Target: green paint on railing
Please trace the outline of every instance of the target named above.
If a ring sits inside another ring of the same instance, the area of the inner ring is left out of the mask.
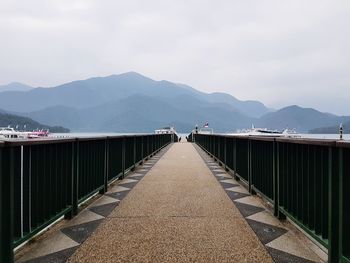
[[[282,219],[287,216],[309,235],[323,246],[328,249],[329,262],[349,262],[350,254],[350,207],[350,197],[348,193],[350,188],[350,143],[342,141],[283,138],[249,137],[221,135],[192,134],[187,136],[215,158],[225,162],[226,166],[233,170],[233,174],[247,183],[249,190],[259,193],[262,197],[274,204],[274,212],[275,216]],[[223,154],[221,149],[225,149]]]
[[[171,135],[143,135],[90,138],[76,139],[77,138],[49,140],[0,142],[0,263],[13,262],[13,248],[23,243],[63,216],[71,218],[78,213],[78,205],[97,192],[104,193],[109,183],[119,177],[123,177],[128,170],[133,169],[141,162],[171,142]]]

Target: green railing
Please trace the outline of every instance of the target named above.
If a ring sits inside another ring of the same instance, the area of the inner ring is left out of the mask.
[[[71,218],[78,213],[78,206],[87,199],[98,192],[103,193],[107,190],[108,184],[119,178],[123,178],[126,172],[133,169],[139,164],[168,144],[173,140],[171,134],[157,135],[141,135],[106,137],[34,140],[0,142],[0,259],[1,263],[13,262],[13,249],[29,239],[61,217]]]
[[[189,137],[223,165],[228,170],[232,172],[235,178],[242,181],[252,194],[259,194],[273,205],[275,216],[281,219],[288,217],[321,245],[328,249],[329,262],[350,262],[350,195],[347,191],[350,187],[350,142],[343,141],[261,137],[192,134]]]

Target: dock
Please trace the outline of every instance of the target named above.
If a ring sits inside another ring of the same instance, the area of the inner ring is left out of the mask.
[[[87,142],[91,148],[100,146],[104,155],[99,154],[103,181],[93,180],[97,184],[91,188],[85,183],[86,193],[73,192],[77,188],[73,181],[71,194],[73,203],[61,218],[53,224],[41,225],[44,232],[33,240],[29,237],[25,237],[25,219],[27,215],[22,205],[20,214],[22,235],[26,240],[16,239],[20,247],[12,256],[17,262],[209,262],[326,262],[330,257],[330,253],[315,239],[288,214],[288,208],[276,208],[275,193],[269,199],[269,180],[257,181],[251,179],[255,174],[253,166],[262,170],[262,177],[270,172],[262,163],[254,164],[257,155],[254,147],[259,146],[259,154],[264,157],[264,163],[283,165],[282,160],[268,159],[270,143],[275,148],[276,139],[242,139],[211,135],[198,135],[186,142],[174,143],[174,138],[158,136],[156,140],[152,136],[146,137],[99,138],[97,146],[95,141],[86,140],[79,143],[75,140],[67,142],[70,149],[76,149],[70,157],[75,161],[72,166],[72,176],[79,175],[75,180],[81,182],[81,169],[74,169],[74,165],[79,163],[83,157],[77,158],[77,149]],[[117,156],[121,157],[119,173],[110,174],[113,160]],[[18,143],[21,155],[20,162],[25,162],[26,145]],[[248,151],[247,160],[236,154],[244,151]],[[1,251],[3,258],[11,262],[11,255],[6,258],[4,246]],[[98,173],[99,167],[92,167],[92,172]],[[2,157],[7,150],[3,144]],[[241,163],[248,163],[246,168],[241,167]],[[271,170],[271,179],[277,175]],[[278,145],[279,154],[284,150]],[[232,149],[228,149],[231,138]],[[12,165],[4,167],[11,170]],[[13,243],[15,234],[11,233]],[[118,148],[122,154],[116,154]],[[2,233],[11,235],[2,229]],[[246,178],[244,169],[248,171]],[[243,146],[248,141],[248,147]]]
[[[18,258],[18,262],[223,262],[322,262],[321,258],[311,249],[302,245],[303,240],[272,216],[259,198],[254,197],[199,147],[190,143],[176,143],[168,146],[125,178],[113,186],[104,194],[82,211],[72,220],[65,220],[61,226],[35,244]]]

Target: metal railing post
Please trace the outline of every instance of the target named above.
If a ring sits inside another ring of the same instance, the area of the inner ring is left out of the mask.
[[[220,154],[220,141],[218,136],[214,136],[216,137],[215,141],[216,140],[217,147],[216,148],[216,155],[215,153],[216,160],[218,160],[220,164],[219,156]]]
[[[328,172],[329,194],[328,198],[329,204],[329,209],[328,242],[328,262],[341,262],[341,258],[340,243],[341,245],[340,236],[340,231],[341,233],[339,222],[340,222],[339,215],[340,208],[339,203],[340,177],[340,173],[342,173],[342,151],[337,152],[329,146],[328,153],[328,165],[329,163]]]
[[[148,135],[145,137],[146,141],[146,156],[145,157],[147,161],[149,158],[149,136]]]
[[[342,259],[343,253],[343,245],[347,246],[345,245],[347,244],[343,244],[343,232],[344,234],[343,227],[343,223],[344,225],[343,218],[344,208],[343,204],[344,198],[344,159],[344,150],[340,146],[339,151],[339,192],[338,196],[339,212],[338,214],[339,218],[338,224],[339,224],[338,230],[339,238],[338,237],[339,243],[339,255],[340,259]]]
[[[251,175],[252,177],[251,168],[252,170],[251,161],[251,140],[248,140],[248,174],[247,178],[248,178],[249,193],[253,194],[252,187],[252,180]]]
[[[103,193],[107,192],[108,184],[108,180],[109,174],[108,176],[109,171],[108,167],[109,157],[109,140],[107,137],[104,141],[104,174],[103,172],[104,178],[104,187],[98,192],[101,194],[105,194]]]
[[[124,179],[125,175],[125,165],[126,151],[125,153],[126,147],[126,139],[127,138],[123,137],[122,142],[122,174],[121,179]]]
[[[133,139],[133,169],[131,170],[135,170],[136,168],[136,136],[134,136]]]
[[[233,147],[234,145],[233,152],[233,160],[234,176],[235,180],[239,180],[239,177],[237,175],[237,140],[238,139],[234,138]]]
[[[274,139],[273,144],[273,191],[274,209],[274,216],[278,217],[278,213],[279,209],[278,208],[279,204],[278,199],[278,187],[277,176],[278,170],[277,151],[277,144],[278,144]]]
[[[275,184],[276,190],[275,188],[276,194],[276,198],[275,202],[277,202],[277,204],[274,210],[276,210],[277,208],[276,217],[279,219],[285,219],[286,217],[280,210],[280,192],[281,194],[280,179],[281,174],[280,171],[280,151],[281,151],[280,147],[280,143],[277,142],[276,149],[276,169]]]
[[[10,263],[14,262],[14,257],[12,245],[13,243],[13,233],[14,225],[13,227],[14,207],[14,151],[13,147],[7,148],[0,149],[0,215],[0,261],[4,263]]]
[[[78,214],[78,189],[79,163],[79,142],[78,140],[71,142],[71,154],[72,158],[71,163],[72,166],[71,171],[71,187],[70,192],[71,204],[72,208],[70,212],[65,215],[65,219],[70,219],[74,217],[74,216]]]
[[[228,138],[224,137],[224,168],[227,172],[228,169],[227,168],[227,139]]]
[[[144,154],[144,136],[141,136],[141,165],[143,162],[145,157]]]

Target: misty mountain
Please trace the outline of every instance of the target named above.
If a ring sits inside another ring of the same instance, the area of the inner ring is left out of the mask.
[[[124,99],[111,102],[94,107],[82,109],[79,109],[57,106],[26,114],[32,118],[41,122],[51,125],[56,125],[60,124],[77,131],[108,131],[131,132],[135,131],[142,132],[152,132],[155,128],[173,124],[179,131],[187,132],[193,129],[196,123],[201,125],[208,121],[213,127],[217,127],[217,131],[233,131],[243,125],[250,126],[252,119],[236,111],[228,109],[230,107],[220,107],[189,97],[180,96],[167,99],[160,97],[154,98],[143,95],[134,95]]]
[[[286,128],[295,128],[299,132],[306,132],[312,129],[321,127],[334,125],[338,124],[342,122],[350,121],[350,116],[338,116],[328,113],[323,113],[311,108],[304,108],[294,105],[292,105],[281,109],[277,111],[266,114],[259,119],[257,123],[260,127],[269,127],[267,128],[282,130]]]
[[[196,96],[196,98],[207,101],[207,102],[212,103],[219,105],[223,105],[224,104],[229,105],[235,109],[248,116],[253,117],[260,117],[273,110],[267,108],[264,104],[258,101],[254,101],[250,100],[246,101],[241,101],[229,94],[218,92],[208,94],[198,91],[187,85],[183,84],[177,84],[177,85],[186,89],[192,92],[192,96]]]
[[[213,94],[208,94],[205,99],[209,102],[213,103],[217,103],[220,104],[225,103],[234,107],[239,111],[244,114],[248,116],[256,117],[260,117],[269,112],[270,110],[266,108],[266,107],[263,103],[256,101],[241,101],[232,96],[228,94],[222,93],[211,93]]]
[[[17,82],[13,82],[6,85],[0,85],[0,92],[9,91],[28,91],[34,88],[28,85]]]
[[[241,101],[228,94],[222,93],[205,93],[183,84],[178,84],[167,81],[156,81],[133,72],[75,81],[51,88],[37,88],[27,91],[7,91],[0,93],[0,107],[17,115],[25,116],[42,123],[53,126],[63,126],[75,131],[124,132],[151,132],[155,129],[164,126],[173,125],[181,132],[190,132],[197,123],[200,127],[207,121],[216,132],[234,132],[238,129],[249,128],[253,124],[257,127],[263,127],[282,130],[286,128],[294,128],[299,132],[304,132],[315,128],[336,125],[342,122],[350,121],[350,117],[342,117],[327,113],[323,113],[314,109],[291,106],[273,112],[260,102],[256,101]]]
[[[21,130],[25,130],[30,131],[38,129],[50,130],[50,132],[53,132],[66,133],[70,130],[59,126],[50,127],[52,126],[44,125],[42,124],[29,118],[15,115],[6,113],[3,112],[5,111],[1,111],[0,114],[0,127],[6,127],[11,126],[9,127],[17,128],[16,127]]]
[[[222,93],[217,93],[209,94],[198,91],[188,86],[180,84],[176,84],[165,80],[159,81],[155,81],[151,79],[134,72],[130,72],[123,74],[92,78],[85,80],[75,81],[51,88],[37,88],[26,92],[14,91],[2,92],[0,98],[0,107],[13,112],[28,112],[37,111],[54,106],[62,106],[76,108],[85,108],[97,106],[106,103],[123,99],[135,95],[143,95],[151,97],[158,97],[166,99],[182,95],[186,95],[194,97],[206,102],[219,104],[223,103],[227,104],[246,115],[253,117],[257,117],[270,111],[260,102],[249,101],[247,102],[238,100],[230,95]]]
[[[338,134],[339,132],[339,130],[340,124],[338,125],[330,126],[326,127],[322,127],[313,129],[310,130],[309,133],[320,134]],[[346,134],[350,134],[350,122],[348,122],[343,124],[343,133]]]

